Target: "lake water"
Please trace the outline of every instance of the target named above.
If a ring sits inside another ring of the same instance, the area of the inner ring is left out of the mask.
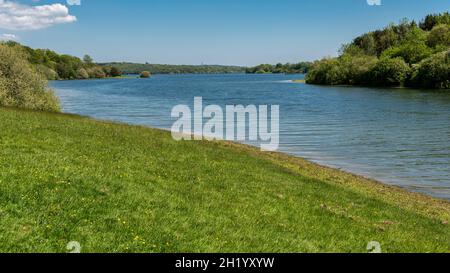
[[[342,169],[415,191],[450,200],[450,92],[435,91],[314,86],[289,82],[289,80],[303,78],[303,75],[246,75],[157,75],[149,79],[122,79],[67,81],[51,82],[52,86],[61,100],[64,112],[85,115],[98,118],[167,129],[171,127],[174,121],[170,115],[173,106],[180,104],[193,105],[194,96],[203,96],[204,104],[231,105],[236,104],[251,105],[280,105],[280,151],[302,157],[321,164]]]

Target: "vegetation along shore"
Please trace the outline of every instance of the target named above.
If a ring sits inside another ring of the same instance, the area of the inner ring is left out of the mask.
[[[0,146],[1,161],[0,168],[0,250],[8,252],[64,252],[66,244],[74,238],[83,244],[83,252],[353,252],[366,252],[367,244],[372,241],[381,242],[383,252],[450,252],[450,203],[408,192],[340,171],[319,166],[301,159],[275,153],[263,153],[255,148],[226,142],[175,142],[169,132],[94,120],[77,116],[4,108],[0,108],[0,124],[2,131]]]
[[[390,25],[382,30],[373,31],[359,36],[352,42],[341,49],[341,55],[336,58],[327,58],[315,62],[306,77],[306,82],[312,84],[337,85],[389,86],[396,87],[402,86],[424,88],[450,89],[450,14],[448,12],[438,15],[429,15],[419,24],[413,21],[404,20],[398,25]]]
[[[337,170],[316,165],[302,159],[276,153],[263,153],[252,147],[226,142],[175,142],[169,132],[141,127],[98,121],[80,116],[61,114],[58,100],[47,85],[47,79],[99,78],[118,74],[123,67],[103,66],[96,64],[87,55],[84,60],[66,55],[59,55],[49,50],[34,50],[9,41],[0,45],[0,249],[4,252],[65,252],[67,243],[75,239],[83,244],[83,252],[366,252],[368,243],[374,241],[381,243],[383,252],[450,252],[450,202],[409,192]],[[448,33],[447,14],[426,19],[420,26],[408,22],[362,36],[344,48],[342,57],[315,62],[307,78],[307,82],[326,84],[353,84],[374,83],[394,85],[406,84],[439,88],[448,86],[447,68],[448,48],[439,33]],[[142,77],[150,76],[151,70],[147,68]],[[364,75],[377,75],[367,82]]]

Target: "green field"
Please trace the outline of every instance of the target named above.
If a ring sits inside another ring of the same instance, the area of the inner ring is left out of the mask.
[[[450,203],[411,193],[346,173],[316,165],[303,160],[276,153],[261,153],[255,148],[224,142],[174,142],[168,132],[140,127],[109,123],[76,116],[0,108],[0,252],[66,252],[66,244],[71,241],[79,241],[84,252],[365,252],[369,241],[381,242],[383,252],[450,252]]]

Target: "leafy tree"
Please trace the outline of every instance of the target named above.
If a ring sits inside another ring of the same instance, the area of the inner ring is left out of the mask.
[[[118,77],[122,75],[122,73],[117,67],[113,66],[112,68],[111,66],[110,75],[112,77]]]
[[[26,51],[18,46],[8,46],[0,43],[0,105],[46,111],[59,111],[59,103],[52,91],[47,88],[47,82],[43,75],[36,70],[26,57]]]
[[[378,86],[402,86],[408,78],[408,73],[410,73],[410,68],[406,62],[401,58],[397,58],[391,59],[387,58],[383,58],[376,64],[370,72],[370,84]]]
[[[428,46],[434,48],[438,46],[450,47],[450,25],[446,24],[439,24],[434,27],[430,32],[428,36],[427,42]]]
[[[342,76],[341,79],[342,79],[340,84],[353,85],[359,85],[366,84],[368,80],[368,74],[373,68],[377,63],[377,58],[374,56],[370,56],[362,54],[354,56],[345,54],[339,58],[339,70]]]
[[[94,61],[92,57],[91,56],[86,54],[83,58],[83,62],[88,65],[92,65]]]
[[[49,80],[58,80],[59,78],[58,73],[52,69],[44,65],[40,64],[39,64],[37,65],[36,66],[36,70],[43,75],[44,75],[45,78]]]
[[[96,67],[91,67],[87,69],[87,73],[88,72],[90,78],[95,78],[99,79],[104,78],[106,77],[106,73],[104,71],[101,67],[95,66]]]
[[[386,51],[382,53],[382,58],[394,58],[401,57],[406,63],[410,64],[414,64],[419,62],[424,59],[432,55],[432,50],[424,44],[406,44],[396,47],[391,48]]]
[[[338,59],[334,58],[326,58],[319,61],[314,62],[310,71],[307,75],[305,79],[307,83],[322,84],[340,84],[339,69],[339,63]]]
[[[411,81],[412,85],[417,86],[429,88],[441,88],[450,89],[450,50],[438,53],[424,60],[418,65],[414,66]]]
[[[364,34],[354,39],[352,43],[342,46],[339,58],[321,60],[314,63],[306,78],[307,83],[318,84],[337,84],[391,86],[423,86],[435,88],[448,88],[448,59],[444,58],[445,54],[439,52],[448,52],[450,48],[450,13],[446,13],[427,16],[420,24],[420,28],[414,21],[410,22],[405,19],[396,25],[392,24],[383,29]]]
[[[113,63],[104,63],[99,65],[106,67],[111,67],[113,66],[119,69],[124,74],[139,74],[143,71],[148,71],[152,74],[178,74],[182,73],[197,74],[226,73],[242,73],[246,70],[244,67],[234,66],[208,65],[173,65],[153,64],[145,63],[147,64],[132,63],[128,63],[124,62],[120,63],[115,62]]]
[[[429,31],[433,29],[436,25],[441,24],[450,24],[450,13],[448,12],[446,12],[442,14],[431,14],[426,16],[424,20],[420,23],[420,27],[424,30]]]
[[[373,33],[369,33],[359,37],[354,40],[353,44],[363,50],[365,55],[377,55],[377,44],[374,36]]]
[[[78,79],[89,79],[89,75],[85,68],[80,68],[77,70],[76,77]]]
[[[382,52],[391,47],[397,46],[398,42],[398,37],[394,30],[394,28],[391,24],[391,26],[381,31],[378,31],[374,33],[377,41],[377,56],[381,56]]]
[[[151,75],[152,74],[148,71],[144,71],[140,73],[140,77],[143,78],[149,78]]]
[[[275,65],[267,64],[262,64],[254,67],[250,67],[246,69],[246,73],[251,74],[257,74],[274,73],[278,73],[303,74],[307,72],[311,66],[311,63],[307,62],[299,62],[301,63],[291,64],[289,63],[285,64],[279,63]]]

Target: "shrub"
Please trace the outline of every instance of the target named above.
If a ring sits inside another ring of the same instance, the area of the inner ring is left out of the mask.
[[[345,54],[339,58],[340,63],[338,68],[341,74],[341,84],[358,85],[365,84],[368,79],[368,74],[371,70],[376,64],[378,59],[374,56],[360,55],[354,56],[350,56]]]
[[[89,75],[90,78],[105,78],[106,76],[106,74],[102,68],[100,67],[95,66],[95,67],[88,68],[87,71]]]
[[[377,58],[374,56],[369,56],[362,54],[353,56],[348,53],[346,53],[338,58],[328,58],[315,62],[309,71],[306,77],[306,82],[310,84],[346,85],[351,85],[355,84],[357,85],[366,83],[368,80],[368,74],[377,62]]]
[[[402,45],[397,47],[393,47],[387,50],[383,53],[381,58],[394,58],[401,57],[406,63],[410,64],[414,64],[419,62],[431,56],[433,51],[423,42],[418,43],[406,43]]]
[[[306,83],[313,84],[339,84],[338,75],[339,69],[335,68],[339,66],[339,62],[337,58],[326,58],[319,61],[314,62],[310,70],[305,79]]]
[[[149,78],[151,75],[152,74],[148,71],[144,71],[140,73],[140,77],[143,78]]]
[[[428,46],[433,47],[439,46],[439,45],[448,47],[449,45],[450,47],[450,25],[441,24],[434,27],[429,34],[427,42]]]
[[[389,58],[381,58],[378,62],[372,69],[369,73],[369,81],[372,85],[381,86],[402,86],[405,82],[408,77],[410,72],[410,68],[408,64],[401,58],[387,59]]]
[[[429,88],[439,88],[450,89],[450,50],[441,52],[434,55],[429,58],[424,60],[418,65],[414,66],[411,80],[410,84],[413,86]]]
[[[58,73],[52,69],[44,65],[38,64],[40,65],[36,65],[36,67],[37,71],[43,75],[48,80],[58,80],[59,78]]]
[[[89,75],[87,71],[85,70],[87,69],[81,68],[77,70],[77,74],[76,75],[77,79],[89,79]]]
[[[122,75],[122,72],[116,67],[111,67],[110,74],[111,77],[118,77]]]
[[[13,47],[0,44],[0,105],[4,106],[24,108],[36,110],[53,111],[59,111],[59,103],[52,91],[47,88],[47,81],[42,73],[39,73],[28,61],[25,56],[24,52],[17,47]]]

